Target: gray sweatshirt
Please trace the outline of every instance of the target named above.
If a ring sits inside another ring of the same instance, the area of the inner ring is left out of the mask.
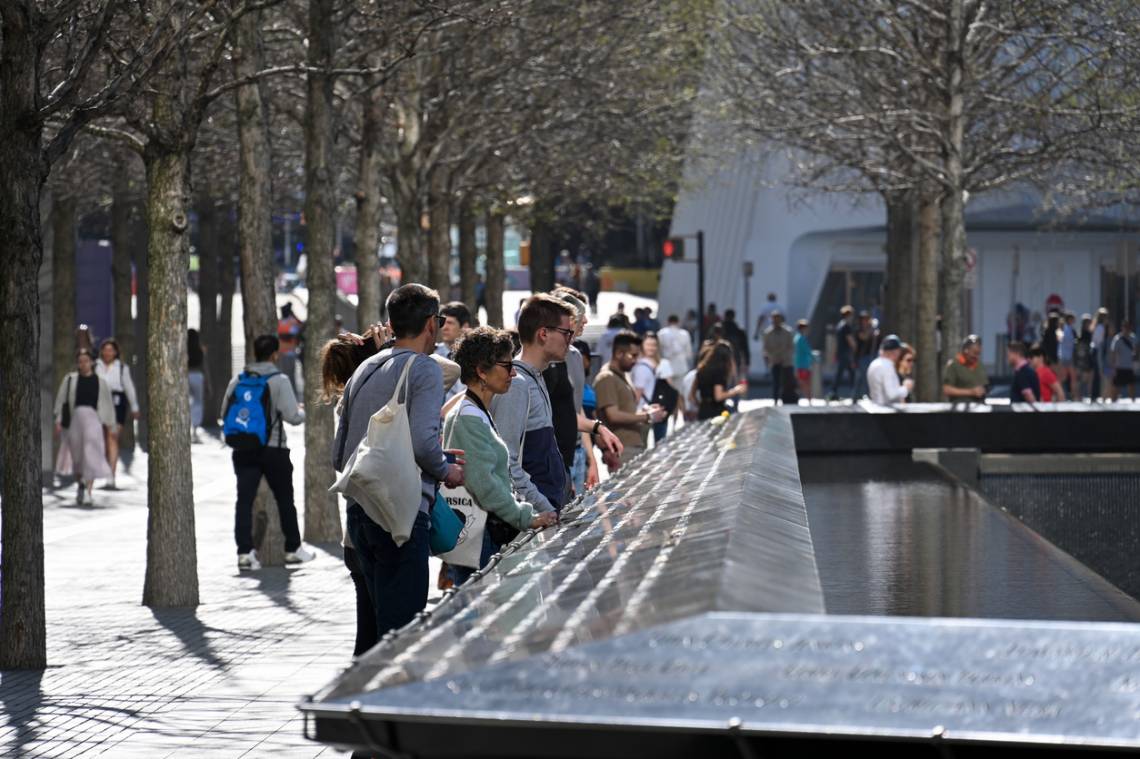
[[[275,373],[267,382],[270,393],[271,418],[267,422],[272,428],[266,444],[267,447],[287,448],[284,423],[295,425],[301,424],[304,420],[304,414],[298,403],[291,384],[287,377],[281,373],[276,365],[270,362],[257,362],[246,366],[245,371],[264,376]],[[238,380],[235,376],[230,382],[223,397],[221,410],[219,416],[224,419],[227,406]]]
[[[447,476],[448,466],[440,442],[440,413],[443,402],[443,376],[438,364],[426,355],[403,348],[386,349],[369,358],[359,366],[346,386],[345,395],[348,401],[342,414],[332,451],[334,467],[339,471],[366,434],[370,417],[391,399],[405,364],[410,359],[415,361],[409,373],[408,382],[407,405],[414,457],[421,471],[422,494],[420,510],[426,513],[434,502],[437,485]],[[337,460],[343,442],[343,460]]]
[[[542,375],[532,367],[525,365],[535,376],[519,368],[508,392],[494,397],[489,410],[494,420],[497,432],[507,446],[512,481],[520,500],[531,503],[538,513],[554,511],[554,507],[533,482],[523,466],[520,456],[522,440],[526,432],[552,427],[552,408]],[[516,357],[516,365],[525,363]]]

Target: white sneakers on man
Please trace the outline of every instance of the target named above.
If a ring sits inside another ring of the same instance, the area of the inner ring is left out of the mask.
[[[286,565],[294,565],[304,563],[315,559],[315,554],[307,549],[303,545],[298,547],[296,551],[286,553],[284,559]]]
[[[261,568],[261,565],[257,558],[255,549],[246,554],[238,554],[238,566],[239,570],[257,570]]]

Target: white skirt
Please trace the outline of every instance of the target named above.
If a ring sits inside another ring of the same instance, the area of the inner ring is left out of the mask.
[[[79,406],[72,410],[69,428],[63,431],[63,443],[60,448],[56,464],[56,472],[61,475],[75,474],[80,480],[89,481],[99,478],[108,478],[112,475],[106,459],[104,429],[94,408],[87,406]]]

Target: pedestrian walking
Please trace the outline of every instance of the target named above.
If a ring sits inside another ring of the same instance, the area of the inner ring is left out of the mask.
[[[302,545],[294,500],[292,466],[283,423],[298,425],[305,419],[288,380],[276,367],[281,343],[275,335],[261,335],[254,340],[254,362],[231,380],[222,399],[223,437],[233,450],[232,459],[237,485],[234,534],[240,571],[260,569],[253,541],[252,508],[263,477],[275,498],[285,540],[285,563],[298,564],[313,559],[314,555]]]
[[[868,393],[867,372],[872,361],[875,357],[876,333],[875,327],[869,311],[863,310],[858,314],[858,324],[854,334],[855,345],[854,352],[856,367],[855,389],[853,394],[853,398],[859,398]]]
[[[855,312],[851,305],[844,305],[840,310],[840,319],[835,329],[836,345],[836,351],[835,358],[836,366],[831,395],[833,400],[838,400],[841,386],[845,378],[850,380],[853,398],[856,384],[857,365],[855,355],[856,350],[854,316]]]
[[[759,312],[753,334],[753,340],[760,340],[764,332],[771,322],[771,316],[773,312],[777,312],[785,313],[785,309],[779,304],[777,296],[775,292],[768,292],[765,304],[761,308]]]
[[[114,407],[109,384],[96,374],[94,357],[86,348],[76,353],[76,370],[65,376],[58,389],[54,405],[55,431],[62,439],[55,471],[61,475],[75,475],[77,482],[77,503],[92,505],[94,480],[111,477],[111,470],[106,458],[105,440],[106,430],[115,427]]]
[[[460,367],[462,381],[466,388],[463,400],[448,414],[443,427],[443,438],[449,447],[464,451],[465,485],[477,506],[488,513],[479,562],[481,569],[509,538],[512,532],[554,525],[558,520],[555,512],[538,513],[531,504],[518,500],[514,493],[507,446],[499,435],[489,409],[494,397],[507,392],[517,374],[512,358],[512,342],[505,331],[489,327],[480,327],[466,333],[457,342],[454,358]],[[451,575],[455,585],[462,585],[475,570],[467,567],[451,566]]]
[[[105,338],[100,345],[99,358],[95,365],[95,372],[109,386],[114,407],[115,425],[106,429],[105,440],[106,455],[110,471],[110,476],[105,488],[111,490],[117,489],[116,476],[120,450],[120,441],[122,430],[128,419],[137,420],[140,414],[136,390],[129,369],[122,360],[118,342],[113,338]]]
[[[1095,369],[1095,347],[1093,341],[1093,317],[1087,313],[1082,315],[1074,350],[1073,365],[1077,377],[1076,386],[1069,396],[1074,400],[1079,400],[1083,398],[1092,398]]]
[[[1106,386],[1110,384],[1111,375],[1108,364],[1109,347],[1111,338],[1109,313],[1107,308],[1099,307],[1096,313],[1094,321],[1092,341],[1093,345],[1094,367],[1093,389],[1091,395],[1094,400],[1101,398],[1107,394],[1105,390]]]
[[[775,402],[795,402],[796,392],[794,382],[794,348],[795,336],[786,325],[781,311],[773,311],[770,316],[771,324],[764,334],[763,345],[765,361],[769,368],[772,380],[772,397]]]
[[[681,327],[679,318],[675,313],[667,317],[667,325],[657,334],[662,357],[668,360],[672,370],[671,381],[677,384],[692,367],[693,349],[692,336],[686,329]]]
[[[188,375],[190,406],[191,432],[192,443],[200,442],[199,430],[203,421],[204,397],[206,389],[206,376],[204,370],[205,350],[202,344],[198,330],[189,328],[187,341],[188,353]]]
[[[1132,330],[1132,323],[1125,319],[1121,324],[1120,332],[1112,338],[1109,354],[1110,365],[1113,371],[1111,393],[1112,400],[1116,400],[1123,394],[1123,390],[1127,387],[1131,400],[1136,398],[1136,380],[1133,366],[1136,356],[1136,343]]]
[[[1057,373],[1059,381],[1069,394],[1074,396],[1078,395],[1078,379],[1075,367],[1075,351],[1077,343],[1078,334],[1075,322],[1075,314],[1070,311],[1064,311],[1059,329]]]
[[[748,335],[735,321],[735,310],[726,308],[723,321],[724,338],[734,346],[736,364],[741,375],[748,377],[751,358]]]
[[[812,400],[812,375],[813,351],[808,338],[809,323],[805,318],[797,321],[797,327],[794,342],[794,366],[799,393],[803,397]]]

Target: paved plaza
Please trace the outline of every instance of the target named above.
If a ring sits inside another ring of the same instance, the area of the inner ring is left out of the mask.
[[[229,451],[211,439],[193,447],[198,557],[201,604],[196,610],[153,610],[141,605],[146,549],[146,458],[136,455],[128,476],[120,476],[121,492],[95,491],[95,507],[75,506],[73,487],[45,492],[46,603],[48,618],[48,670],[0,673],[0,756],[81,757],[336,757],[340,752],[305,739],[297,701],[328,682],[351,658],[355,619],[353,588],[336,545],[316,546],[317,559],[296,569],[270,568],[242,575],[237,571],[232,534],[234,486]],[[301,494],[302,431],[290,429],[297,493]]]

